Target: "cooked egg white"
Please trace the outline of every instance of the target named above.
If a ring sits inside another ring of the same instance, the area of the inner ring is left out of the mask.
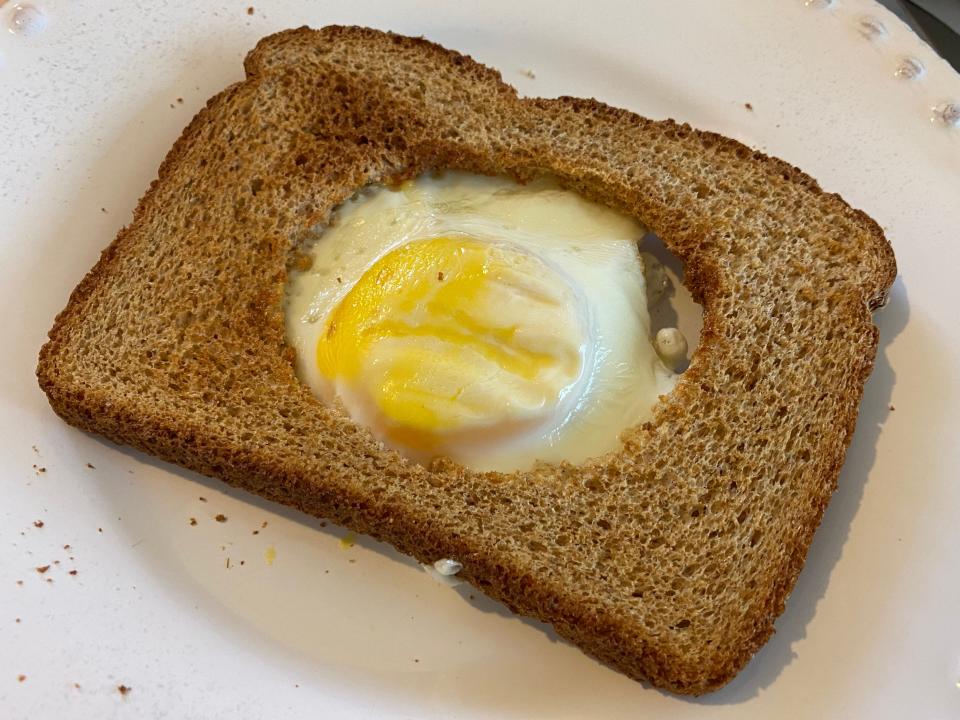
[[[645,230],[631,218],[589,201],[544,179],[523,186],[507,179],[449,172],[419,177],[395,189],[371,186],[343,205],[309,250],[309,270],[291,272],[286,305],[288,340],[297,352],[297,373],[322,401],[341,406],[389,446],[418,461],[442,454],[475,469],[507,471],[527,469],[537,461],[577,463],[618,449],[621,431],[649,418],[659,395],[670,392],[678,377],[663,364],[652,345],[642,262],[637,245]]]

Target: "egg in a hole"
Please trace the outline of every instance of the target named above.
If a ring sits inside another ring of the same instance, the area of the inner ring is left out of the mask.
[[[545,177],[521,185],[511,179],[450,171],[422,175],[393,188],[369,185],[341,206],[305,248],[306,262],[290,271],[285,301],[287,340],[296,352],[296,374],[322,402],[340,407],[387,445],[419,463],[443,455],[472,469],[509,472],[529,469],[536,461],[578,463],[619,449],[621,432],[650,418],[658,399],[673,388],[687,353],[684,337],[671,328],[652,334],[648,303],[658,303],[668,281],[658,261],[638,247],[646,231],[635,219],[591,201]]]

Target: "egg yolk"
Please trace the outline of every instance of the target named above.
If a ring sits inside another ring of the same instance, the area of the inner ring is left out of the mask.
[[[586,325],[571,285],[559,272],[519,247],[462,237],[439,237],[412,241],[384,255],[367,270],[330,313],[316,348],[319,371],[332,383],[346,404],[360,405],[360,415],[392,440],[417,450],[439,452],[449,442],[494,440],[530,429],[569,410],[569,394],[582,376]]]

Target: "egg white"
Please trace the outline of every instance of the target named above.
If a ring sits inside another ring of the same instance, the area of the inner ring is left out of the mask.
[[[646,231],[637,221],[541,178],[524,186],[503,177],[487,177],[452,171],[441,174],[426,174],[397,188],[369,187],[341,206],[308,251],[312,261],[310,270],[291,272],[287,290],[286,311],[288,341],[296,350],[296,369],[300,378],[325,403],[336,401],[336,386],[319,372],[315,353],[327,317],[365,272],[384,255],[406,243],[429,238],[458,235],[519,248],[536,256],[564,277],[579,299],[584,315],[583,372],[570,397],[559,398],[553,415],[535,431],[500,441],[493,447],[465,442],[449,451],[451,458],[477,470],[515,471],[530,468],[536,461],[577,463],[618,449],[620,432],[649,418],[660,395],[670,392],[678,377],[663,365],[652,346],[643,267],[637,244]]]

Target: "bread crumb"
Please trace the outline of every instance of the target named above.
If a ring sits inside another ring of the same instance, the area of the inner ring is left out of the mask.
[[[184,102],[183,98],[182,97],[178,97],[176,100],[178,104],[183,104]]]
[[[207,502],[207,500],[205,497],[201,496],[199,497],[199,501],[203,502]]]
[[[79,572],[75,569],[71,569],[68,574],[72,576],[76,576],[78,573]]]
[[[320,527],[325,527],[327,526],[327,522],[323,520],[321,520],[319,524]]]
[[[45,573],[50,569],[50,565],[46,565],[42,566],[39,566],[35,568],[37,572],[41,574]]]
[[[17,677],[18,681],[22,683],[23,682],[26,680],[27,676],[24,674],[19,674]]]
[[[253,535],[257,535],[259,534],[259,530],[253,530],[252,533]]]
[[[44,467],[40,467],[36,469],[38,473],[44,473],[46,472],[46,468]]]
[[[122,684],[117,687],[118,692],[123,696],[126,696],[133,688]]]
[[[249,6],[246,11],[247,14],[249,15],[253,15],[255,11],[255,9],[253,6]]]
[[[747,102],[748,103],[744,103],[744,105],[745,109],[749,111],[753,111],[753,107],[751,103]]]
[[[419,663],[419,659],[418,658],[414,658],[414,661],[415,663]]]
[[[23,584],[23,580],[17,580],[16,583],[17,585],[22,586]]]
[[[17,617],[16,619],[15,617],[15,622],[19,624],[20,622],[21,624],[21,618]]]
[[[221,514],[217,514],[214,518],[217,522],[222,523],[226,522],[228,518],[224,514],[220,513]]]
[[[524,69],[520,71],[522,75],[526,76],[530,79],[535,79],[536,77],[535,73],[530,69]]]
[[[231,567],[231,561],[229,557],[227,557],[226,560],[225,565],[226,569],[230,569]]]
[[[239,566],[241,566],[245,565],[245,561],[243,560],[241,560],[239,564],[241,565]]]
[[[76,689],[80,689],[81,687],[82,686],[78,683],[74,682],[72,686]]]
[[[99,527],[98,529],[98,533],[102,533],[103,531],[102,527]]]
[[[438,271],[437,278],[438,281],[442,282],[444,279],[444,274],[442,271]]]
[[[47,579],[46,577],[46,582],[49,583],[53,583],[53,579],[48,577]]]
[[[95,469],[95,466],[92,464],[88,462],[87,461],[86,466],[87,468],[91,469]]]
[[[893,404],[889,405],[889,411],[895,411],[895,408]]]
[[[65,544],[63,547],[64,550],[69,550],[71,549],[71,545],[69,544]]]
[[[107,212],[106,208],[102,207],[101,206],[100,211],[103,213],[107,213]]]
[[[36,445],[33,445],[31,446],[34,453],[39,454],[39,451]]]
[[[33,522],[33,525],[38,528],[40,528],[44,527],[44,522],[41,520],[37,520]]]
[[[266,528],[268,524],[268,522],[267,521],[263,521],[261,524],[261,528]]]
[[[55,565],[59,565],[60,563],[60,561],[58,560],[54,560],[53,563]]]
[[[355,535],[351,532],[348,532],[340,541],[341,548],[345,550],[350,548],[354,546],[356,539]]]
[[[189,523],[191,526],[195,526],[199,523],[195,517],[190,517],[189,519]]]

